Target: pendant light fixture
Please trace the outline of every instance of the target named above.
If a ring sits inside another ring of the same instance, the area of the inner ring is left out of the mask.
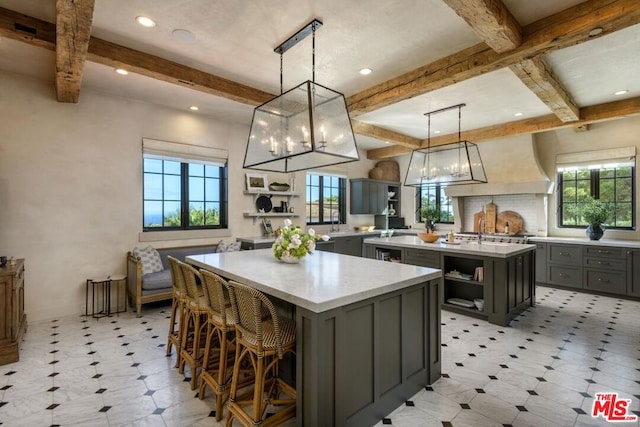
[[[331,89],[315,83],[315,31],[322,26],[322,22],[314,20],[273,50],[280,55],[280,95],[273,99],[255,108],[252,121],[244,162],[244,168],[278,172],[291,172],[310,169],[360,160],[345,100],[344,95]],[[283,93],[283,54],[310,34],[312,35],[312,78]]]
[[[413,150],[405,178],[404,185],[418,187],[436,184],[450,185],[476,183],[486,183],[487,179],[477,145],[461,138],[461,109],[467,104],[461,104],[426,113],[428,121],[428,132],[427,147]],[[440,113],[458,108],[458,142],[431,147],[431,116]]]

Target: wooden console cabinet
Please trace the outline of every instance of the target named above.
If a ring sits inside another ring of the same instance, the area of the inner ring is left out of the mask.
[[[14,267],[8,264],[4,267],[0,267],[0,365],[19,361],[19,349],[22,339],[27,327],[26,315],[24,312],[24,259],[19,259]]]

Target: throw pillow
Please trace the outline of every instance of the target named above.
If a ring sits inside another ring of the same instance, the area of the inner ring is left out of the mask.
[[[241,242],[234,242],[229,244],[225,243],[222,239],[218,243],[216,251],[218,253],[230,252],[239,251],[241,246]]]
[[[228,245],[222,240],[220,240],[217,245],[216,252],[217,253],[222,253],[227,252],[228,248]]]
[[[160,256],[158,252],[155,248],[149,246],[145,248],[134,248],[133,253],[134,256],[140,258],[142,266],[142,274],[145,274],[163,271],[164,269]]]

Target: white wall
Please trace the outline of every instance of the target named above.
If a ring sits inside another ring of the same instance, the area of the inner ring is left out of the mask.
[[[222,238],[231,242],[235,237],[261,235],[260,224],[243,217],[242,212],[255,212],[254,198],[244,195],[245,171],[242,166],[249,127],[220,121],[200,115],[124,98],[82,90],[79,104],[65,104],[56,102],[54,84],[8,73],[0,73],[0,249],[0,254],[26,259],[26,312],[30,321],[84,312],[84,285],[87,278],[126,273],[126,252],[137,246],[167,247],[216,243]],[[164,233],[142,233],[142,137],[229,149],[229,230],[195,232],[191,239]],[[352,178],[366,176],[373,163],[361,154],[362,161],[329,169]],[[296,189],[302,195],[292,200],[296,212],[302,214],[295,222],[304,224],[304,196],[305,172],[296,173]],[[290,177],[272,174],[270,180],[288,181]],[[374,220],[347,217],[355,224]]]

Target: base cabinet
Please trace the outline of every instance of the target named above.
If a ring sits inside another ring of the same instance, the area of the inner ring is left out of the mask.
[[[359,236],[348,236],[346,237],[340,237],[334,238],[334,252],[339,254],[356,256],[361,257],[362,255],[362,248],[363,238]]]
[[[640,297],[640,249],[628,249],[627,252],[627,296]]]
[[[14,266],[7,265],[7,266],[0,268],[0,365],[19,361],[19,349],[27,324],[24,309],[24,260],[20,258]]]

